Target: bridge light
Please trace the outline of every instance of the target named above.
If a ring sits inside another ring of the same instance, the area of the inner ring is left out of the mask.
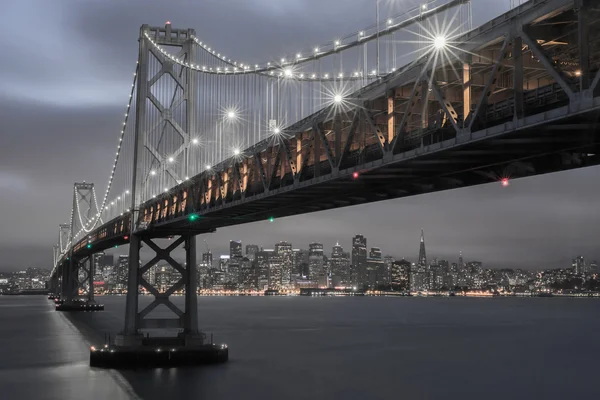
[[[319,53],[319,49],[317,46],[314,50],[314,53]]]
[[[129,236],[124,236],[123,238],[124,240],[128,240],[129,238]]]
[[[89,249],[93,248],[92,247],[92,244],[90,243],[88,243],[86,247]]]
[[[279,134],[281,132],[279,128],[277,127],[276,126],[273,130],[274,135],[275,134]]]
[[[357,172],[353,172],[353,179],[357,179],[359,177],[359,173]]]
[[[343,100],[343,99],[342,95],[338,94],[336,95],[335,95],[333,99],[336,104],[340,104]]]
[[[168,160],[169,163],[173,163],[174,162],[174,158],[173,157],[169,157]]]
[[[192,144],[196,144],[195,145],[199,143],[199,140],[197,138],[193,138],[195,139],[192,139]]]
[[[205,168],[207,171],[211,170],[211,166],[210,165],[206,165]]]
[[[268,218],[269,222],[272,222],[270,223],[274,222],[275,218],[272,216]]]
[[[501,184],[504,188],[505,187],[509,186],[510,183],[508,178],[502,178],[501,180]]]
[[[437,36],[434,40],[434,47],[439,50],[440,50],[446,47],[447,41],[445,37],[443,36]]]
[[[240,153],[240,149],[236,148],[234,150],[234,155],[239,155]]]
[[[150,173],[150,175],[155,176],[156,175],[156,171],[155,170],[151,170]]]
[[[190,216],[189,214],[188,220],[191,222],[193,222],[200,218],[199,217],[197,214],[191,214]]]
[[[227,112],[227,118],[231,120],[236,118],[236,114],[235,111],[231,110]]]
[[[293,72],[291,68],[286,68],[284,72],[286,77],[290,78],[293,77]]]

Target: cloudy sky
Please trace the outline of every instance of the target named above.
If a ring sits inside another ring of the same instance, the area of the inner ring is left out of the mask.
[[[122,109],[128,98],[132,72],[137,56],[137,39],[140,24],[162,25],[168,19],[177,27],[195,28],[199,37],[239,59],[255,62],[274,58],[292,48],[305,48],[343,33],[355,31],[374,23],[374,0],[6,0],[0,2],[0,49],[0,270],[20,269],[30,266],[51,267],[52,245],[57,242],[58,223],[68,222],[73,181],[106,182],[112,164],[115,132],[122,122]],[[600,221],[597,201],[600,170],[593,168],[514,181],[507,189],[495,184],[282,219],[272,223],[259,223],[227,228],[205,237],[215,252],[228,252],[229,238],[271,247],[277,240],[286,239],[296,247],[306,247],[310,241],[321,241],[328,249],[337,241],[348,249],[354,233],[367,235],[369,246],[380,246],[385,254],[415,259],[418,254],[420,228],[424,229],[429,255],[456,260],[458,252],[462,250],[467,260],[481,260],[489,267],[558,267],[567,265],[576,254],[597,258],[597,231]],[[473,0],[474,21],[477,25],[507,10],[509,0]],[[408,0],[382,0],[382,18],[406,8]]]

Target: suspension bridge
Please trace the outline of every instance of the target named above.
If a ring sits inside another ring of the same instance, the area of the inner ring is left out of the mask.
[[[59,240],[55,248],[51,287],[69,305],[83,295],[86,307],[94,306],[91,255],[115,246],[129,244],[129,272],[125,324],[115,346],[140,346],[146,328],[180,328],[178,339],[185,346],[207,343],[198,327],[196,303],[196,235],[228,226],[492,182],[508,185],[510,179],[599,164],[598,137],[600,62],[600,8],[591,0],[531,0],[476,28],[471,28],[471,4],[468,0],[431,1],[357,32],[265,62],[246,62],[214,48],[193,30],[176,29],[168,22],[164,27],[141,26],[139,37],[139,52],[123,123],[115,133],[115,155],[104,195],[98,198],[93,183],[75,183],[70,223],[59,225]],[[143,276],[158,260],[164,260],[180,273],[181,279],[165,293],[158,292]],[[153,303],[139,311],[138,293],[141,286],[154,296]],[[171,293],[184,289],[186,309],[182,310],[169,301]],[[175,318],[150,318],[157,305],[168,306]],[[169,255],[183,245],[187,262],[182,266]],[[140,259],[142,243],[155,255],[145,264]],[[168,247],[161,248],[156,239],[171,238]],[[291,283],[289,275],[280,277],[282,288]]]

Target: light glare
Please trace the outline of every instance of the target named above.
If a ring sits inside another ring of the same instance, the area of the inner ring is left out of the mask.
[[[437,49],[441,49],[445,47],[446,45],[446,38],[443,36],[437,36],[434,40],[434,47]]]

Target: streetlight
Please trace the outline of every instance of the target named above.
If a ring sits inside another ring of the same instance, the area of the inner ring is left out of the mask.
[[[445,37],[443,36],[436,36],[434,40],[434,47],[439,50],[443,49],[446,45],[447,41]]]

